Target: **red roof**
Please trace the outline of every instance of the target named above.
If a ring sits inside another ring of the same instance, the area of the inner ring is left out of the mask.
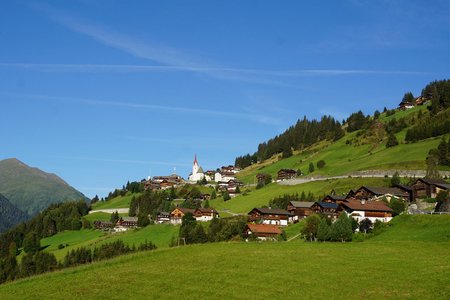
[[[348,202],[343,202],[342,205],[347,207],[351,209],[351,210],[366,211],[374,211],[389,212],[394,211],[383,202],[381,201],[364,201],[364,202],[357,200],[350,199],[346,201]]]
[[[247,225],[251,232],[255,234],[281,234],[282,232],[279,228],[279,227],[275,225],[259,224],[249,224]]]

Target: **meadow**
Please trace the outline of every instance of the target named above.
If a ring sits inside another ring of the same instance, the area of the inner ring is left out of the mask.
[[[405,216],[394,220],[389,228],[378,236],[363,242],[341,243],[309,243],[298,240],[287,242],[246,243],[242,242],[207,244],[165,249],[128,255],[105,261],[20,280],[0,286],[0,299],[92,299],[96,298],[107,299],[131,298],[136,299],[240,299],[244,298],[261,299],[265,298],[286,299],[302,298],[327,299],[331,298],[348,299],[412,298],[419,299],[448,299],[450,295],[450,259],[447,252],[450,247],[450,216]]]

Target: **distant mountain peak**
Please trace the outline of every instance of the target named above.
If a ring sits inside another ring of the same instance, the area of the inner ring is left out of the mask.
[[[65,181],[55,174],[43,171],[38,168],[29,166],[23,162],[16,158],[9,158],[0,161],[0,192],[16,207],[32,216],[44,209],[49,205],[53,203],[68,201],[72,200],[87,199],[83,194],[72,187]]]

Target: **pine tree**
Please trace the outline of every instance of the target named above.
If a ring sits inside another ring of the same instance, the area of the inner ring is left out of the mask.
[[[347,241],[351,241],[353,232],[352,230],[352,226],[351,221],[345,212],[342,212],[338,219],[332,224],[330,236],[331,240],[335,241],[339,241],[343,242]]]
[[[399,144],[397,139],[395,135],[392,133],[390,133],[388,137],[388,139],[386,145],[387,148],[395,146]]]
[[[329,240],[330,236],[330,233],[331,229],[327,222],[328,221],[324,218],[322,218],[318,226],[317,233],[317,239],[320,241],[325,241]]]
[[[313,173],[315,169],[314,166],[313,162],[310,162],[309,167],[309,173]]]

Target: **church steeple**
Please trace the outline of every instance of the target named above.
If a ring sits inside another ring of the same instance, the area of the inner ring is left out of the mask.
[[[194,161],[194,165],[198,165],[197,157],[195,153]]]

